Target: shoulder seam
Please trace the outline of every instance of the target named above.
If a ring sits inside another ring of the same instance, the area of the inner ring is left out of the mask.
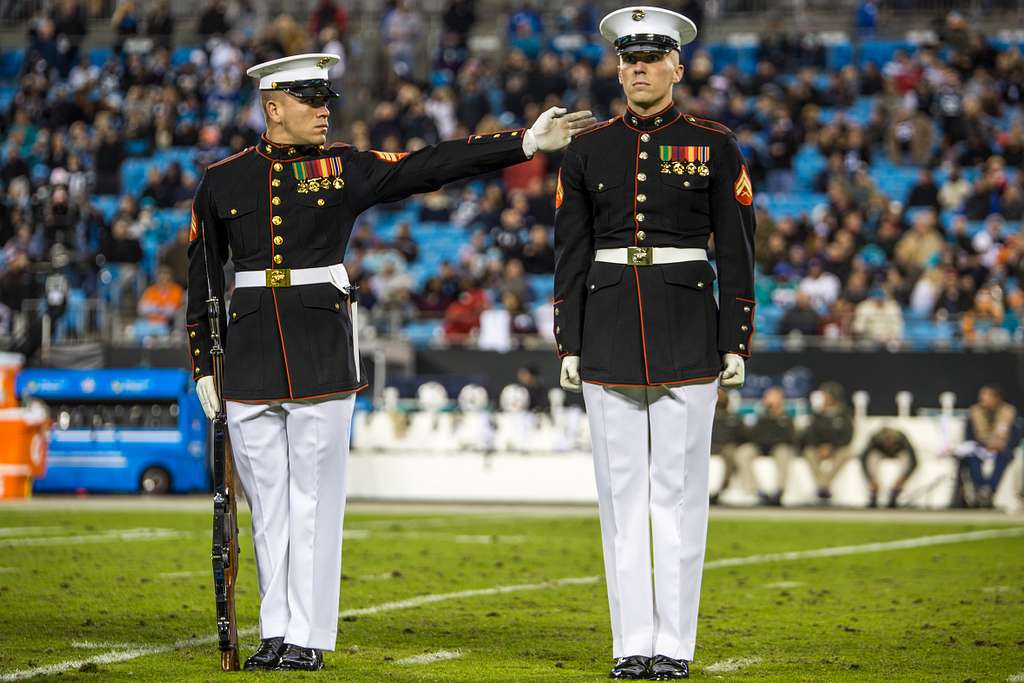
[[[602,123],[597,124],[592,128],[576,135],[573,139],[577,140],[584,136],[609,126],[617,122],[622,116],[617,116]]]
[[[221,160],[214,162],[207,166],[207,170],[217,167],[242,156],[248,153],[255,148],[251,146],[235,154]]]
[[[689,114],[682,117],[689,123],[697,127],[724,135],[729,135],[733,132],[726,126],[716,121],[694,116]],[[697,122],[705,122],[717,127],[716,129]]]

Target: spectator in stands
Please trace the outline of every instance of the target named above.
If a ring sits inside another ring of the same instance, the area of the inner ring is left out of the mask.
[[[522,262],[525,272],[532,275],[545,274],[554,274],[555,256],[553,246],[550,239],[548,226],[536,224],[530,230],[528,243],[522,248]]]
[[[1004,400],[1001,389],[992,383],[980,388],[977,403],[971,406],[969,410],[964,443],[955,452],[961,459],[961,465],[969,471],[974,490],[975,503],[980,507],[990,507],[1003,475],[1013,456],[1013,451],[1020,439],[1020,429],[1017,423],[1017,410]],[[990,475],[985,476],[982,463],[992,462]]]
[[[514,258],[506,262],[500,285],[503,294],[508,293],[514,294],[524,305],[532,302],[534,298],[534,294],[530,285],[526,279],[522,261],[518,259]]]
[[[934,135],[932,121],[925,113],[905,106],[897,112],[885,131],[885,144],[889,159],[895,163],[909,163],[922,166],[930,162],[934,141]]]
[[[416,60],[419,42],[424,36],[424,21],[420,11],[411,0],[397,0],[394,7],[386,14],[382,22],[381,33],[389,55],[393,74],[403,80],[414,76],[413,70]]]
[[[142,260],[143,254],[140,241],[130,235],[130,223],[127,217],[121,216],[114,219],[109,232],[101,247],[101,255],[105,263],[128,264],[137,264]]]
[[[868,508],[877,508],[880,485],[880,467],[883,459],[896,459],[900,461],[902,471],[891,488],[888,504],[889,509],[897,507],[899,497],[906,483],[917,467],[917,458],[913,447],[905,433],[891,427],[883,427],[873,435],[859,457],[865,477],[868,483],[869,495]]]
[[[939,201],[942,209],[950,211],[958,211],[963,207],[964,203],[971,193],[971,185],[961,174],[960,169],[954,167],[950,172],[946,180],[943,184],[939,192]]]
[[[722,493],[727,490],[737,469],[737,462],[735,456],[736,448],[746,440],[746,428],[742,418],[729,408],[729,400],[727,392],[721,386],[718,391],[712,435],[711,454],[722,458],[725,470],[723,481],[717,492],[710,495],[710,504],[717,504]]]
[[[169,0],[157,0],[153,5],[151,10],[145,21],[147,35],[159,46],[166,49],[171,48],[174,32],[175,18],[169,7]]]
[[[991,269],[996,263],[997,256],[1005,240],[1003,233],[1005,222],[1000,214],[991,214],[986,218],[984,229],[976,233],[972,239],[971,243],[974,253],[978,254],[980,262],[987,268]]]
[[[428,279],[425,283],[422,291],[415,296],[414,301],[419,317],[424,318],[442,318],[451,300],[444,293],[441,279],[436,276]]]
[[[196,33],[204,39],[214,35],[222,35],[228,33],[231,28],[227,18],[227,10],[223,0],[208,0],[198,17]]]
[[[756,493],[761,504],[779,506],[785,489],[789,465],[795,453],[796,434],[793,420],[786,411],[784,391],[778,387],[770,387],[762,393],[760,410],[754,424],[747,428],[744,443],[737,448],[735,454],[740,481],[750,493]],[[754,467],[754,462],[759,457],[771,457],[776,467],[776,483],[774,493],[766,493],[767,489],[759,484]]]
[[[111,17],[110,26],[114,29],[116,36],[114,47],[114,53],[121,55],[125,41],[129,38],[138,34],[140,22],[134,0],[121,0],[117,5]]]
[[[447,340],[452,343],[465,343],[473,333],[479,329],[481,312],[489,307],[490,303],[486,292],[474,283],[467,283],[465,289],[458,294],[458,298],[449,305],[445,312],[443,329]]]
[[[878,9],[875,0],[859,0],[855,14],[855,24],[858,36],[862,39],[874,37],[877,31],[878,13]]]
[[[994,295],[990,289],[985,288],[978,290],[974,297],[973,307],[964,312],[961,321],[961,331],[964,341],[973,344],[989,341],[1006,341],[1005,332],[1002,328],[1004,312],[1000,298]]]
[[[931,207],[938,210],[939,206],[939,189],[935,182],[931,169],[927,168],[922,168],[919,174],[918,180],[909,192],[906,204],[910,207]]]
[[[875,289],[870,297],[855,307],[853,326],[854,334],[859,338],[881,343],[899,342],[903,339],[904,325],[903,313],[900,306],[891,294],[891,290],[887,285]]]
[[[310,36],[318,36],[326,28],[333,28],[342,37],[347,31],[348,14],[345,8],[336,4],[335,0],[318,0],[317,5],[309,15],[308,30]]]
[[[542,382],[540,373],[537,367],[533,365],[526,365],[518,368],[516,372],[516,382],[528,390],[529,398],[529,409],[534,412],[546,412],[550,406],[548,396],[548,391]]]
[[[176,233],[175,240],[162,248],[159,254],[159,264],[168,268],[172,275],[173,280],[183,287],[187,287],[188,258],[189,232],[188,226],[182,226]]]
[[[799,284],[799,291],[808,295],[812,306],[817,312],[826,311],[837,298],[841,289],[841,282],[837,276],[824,270],[822,261],[817,258],[811,258],[808,263],[808,271]]]
[[[853,335],[854,306],[846,297],[840,296],[833,305],[827,316],[822,318],[819,326],[821,335],[830,340],[834,341],[854,336]]]
[[[184,289],[174,281],[171,269],[166,266],[158,266],[156,281],[145,289],[138,303],[138,315],[150,324],[161,326],[169,333],[175,325],[178,314],[183,311],[184,295]]]
[[[535,320],[531,313],[526,309],[522,300],[517,294],[511,291],[504,291],[502,294],[502,303],[509,315],[510,327],[510,331],[513,337],[527,335],[532,335],[537,333],[537,325]]]
[[[917,274],[922,272],[943,248],[944,240],[937,228],[937,216],[933,210],[926,210],[914,215],[912,229],[897,243],[895,251],[895,260],[897,264]]]
[[[784,314],[780,320],[777,331],[780,336],[786,336],[795,333],[807,336],[813,336],[818,334],[821,320],[814,308],[809,294],[804,291],[798,291],[795,296],[795,302]]]
[[[96,134],[95,141],[92,151],[94,159],[96,177],[94,191],[98,194],[119,194],[121,187],[121,167],[125,157],[123,142],[119,132],[114,126],[112,118],[107,112],[97,115],[96,122]]]
[[[809,425],[800,436],[801,452],[809,464],[817,486],[817,494],[820,503],[827,504],[832,497],[831,484],[842,468],[852,457],[849,447],[853,437],[853,419],[845,403],[845,392],[840,384],[833,382],[825,382],[819,388],[821,406],[813,409]]]
[[[391,247],[401,254],[407,264],[415,263],[418,260],[419,250],[416,240],[413,238],[410,225],[404,222],[397,226],[394,240],[392,242]]]

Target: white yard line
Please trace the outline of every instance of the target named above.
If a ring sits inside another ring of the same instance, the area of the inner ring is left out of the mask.
[[[506,536],[498,535],[455,535],[453,540],[457,543],[468,544],[493,544],[497,543],[506,544],[521,544],[526,542],[526,537],[519,535],[510,535]]]
[[[927,536],[883,542],[846,546],[827,547],[818,549],[754,555],[740,558],[726,558],[705,563],[704,568],[709,569],[782,561],[830,557],[858,554],[865,554],[964,542],[1024,536],[1024,527],[1009,528]]]
[[[1012,675],[1007,678],[1008,683],[1024,683],[1024,672]]]
[[[362,616],[403,609],[412,608],[434,603],[463,598],[493,595],[526,591],[543,590],[568,585],[583,585],[597,583],[601,577],[593,576],[587,577],[573,577],[532,584],[517,584],[439,594],[430,594],[418,596],[406,600],[390,602],[374,606],[343,611],[340,617]]]
[[[385,572],[380,574],[368,575],[362,575],[354,577],[357,581],[376,581],[389,580],[395,578],[394,572]]]
[[[741,558],[728,558],[706,563],[705,568],[709,569],[811,558],[829,557],[948,544],[1024,536],[1024,527],[1010,528],[928,536],[885,542],[780,553],[755,555]],[[570,585],[589,585],[599,582],[599,576],[571,577],[538,583],[499,586],[438,594],[429,594],[368,607],[343,611],[339,617],[363,616],[410,608],[457,599],[555,588]],[[217,641],[216,634],[167,644],[112,651],[85,659],[65,661],[49,665],[0,674],[0,682],[15,681],[43,675],[53,675],[79,668],[86,664],[108,664],[122,662],[153,654],[158,654],[187,648],[211,645]],[[247,637],[258,632],[254,627],[239,630],[239,637]],[[717,664],[722,667],[730,660]],[[1024,682],[1024,672],[1019,680]]]
[[[72,545],[107,543],[118,541],[154,541],[181,538],[195,535],[194,532],[187,532],[171,529],[149,528],[134,528],[128,529],[114,530],[100,533],[71,536],[58,536],[17,538],[0,540],[0,548],[36,546]]]
[[[749,667],[762,661],[760,657],[742,657],[740,658],[733,658],[714,663],[704,667],[703,671],[708,674],[716,674],[731,673]]]
[[[987,593],[1003,593],[1014,592],[1018,590],[1016,587],[1008,586],[993,586],[985,587],[981,588],[981,591]]]
[[[763,588],[776,589],[784,589],[795,588],[804,584],[802,582],[786,581],[782,581],[778,582],[763,584]]]
[[[157,578],[164,579],[177,579],[190,578],[200,576],[212,576],[212,568],[204,571],[186,571],[164,572],[157,575]]]
[[[9,536],[18,536],[27,534],[46,533],[63,530],[63,527],[53,526],[31,526],[27,527],[0,527],[0,537]]]
[[[441,650],[440,651],[413,656],[394,661],[398,665],[413,665],[430,664],[435,662],[454,659],[462,657],[464,653],[460,650],[449,651]]]
[[[130,643],[96,642],[97,641],[77,640],[71,642],[71,647],[77,649],[100,649],[119,650],[138,649],[144,647],[138,644]]]

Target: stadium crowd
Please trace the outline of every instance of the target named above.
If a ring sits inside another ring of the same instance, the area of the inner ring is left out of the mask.
[[[716,65],[712,46],[695,44],[675,100],[681,110],[723,122],[735,131],[759,196],[756,244],[760,333],[900,343],[915,329],[946,329],[955,341],[1001,344],[1024,335],[1024,230],[1024,117],[1024,60],[1018,47],[997,46],[953,11],[936,25],[935,40],[876,62],[826,69],[825,47],[787,32],[762,34],[753,69]],[[246,65],[301,51],[346,52],[349,15],[336,0],[321,0],[305,26],[286,14],[271,16],[242,4],[209,0],[194,21],[198,44],[175,45],[174,18],[164,0],[145,13],[122,1],[110,22],[118,39],[105,62],[97,63],[80,47],[87,30],[83,4],[67,0],[28,21],[29,42],[0,107],[0,338],[27,300],[42,299],[59,318],[71,293],[110,302],[137,322],[135,336],[178,334],[191,195],[205,165],[256,142],[263,123]],[[414,320],[436,320],[449,343],[473,339],[485,309],[505,308],[513,336],[534,335],[542,327],[554,264],[552,238],[554,182],[560,158],[541,155],[506,172],[367,213],[353,235],[345,262],[379,333],[397,333]],[[427,19],[413,1],[397,0],[384,15],[379,29],[386,49],[387,84],[366,117],[336,111],[332,136],[362,148],[407,152],[442,139],[527,125],[549,105],[592,109],[600,119],[624,112],[615,56],[595,35],[598,12],[589,0],[566,2],[550,17],[528,1],[508,16],[505,51],[488,56],[471,53],[467,36],[479,20],[473,0],[448,0],[439,45],[424,45]],[[699,2],[675,7],[702,22]],[[345,89],[344,61],[331,76]],[[429,69],[416,59],[430,53]]]

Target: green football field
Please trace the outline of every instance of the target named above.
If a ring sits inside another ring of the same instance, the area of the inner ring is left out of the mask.
[[[716,510],[712,514],[693,679],[831,681],[1024,681],[1024,520],[993,516],[791,512],[771,516]],[[302,677],[344,681],[605,681],[610,663],[610,638],[598,526],[594,510],[577,508],[390,508],[352,505],[347,516],[339,648],[326,656],[327,669],[319,674],[278,673],[230,674],[231,680],[265,680]],[[214,641],[209,549],[210,518],[204,501],[43,500],[0,508],[0,680],[225,680]],[[238,612],[245,656],[256,646],[257,595],[250,536],[243,530]]]

